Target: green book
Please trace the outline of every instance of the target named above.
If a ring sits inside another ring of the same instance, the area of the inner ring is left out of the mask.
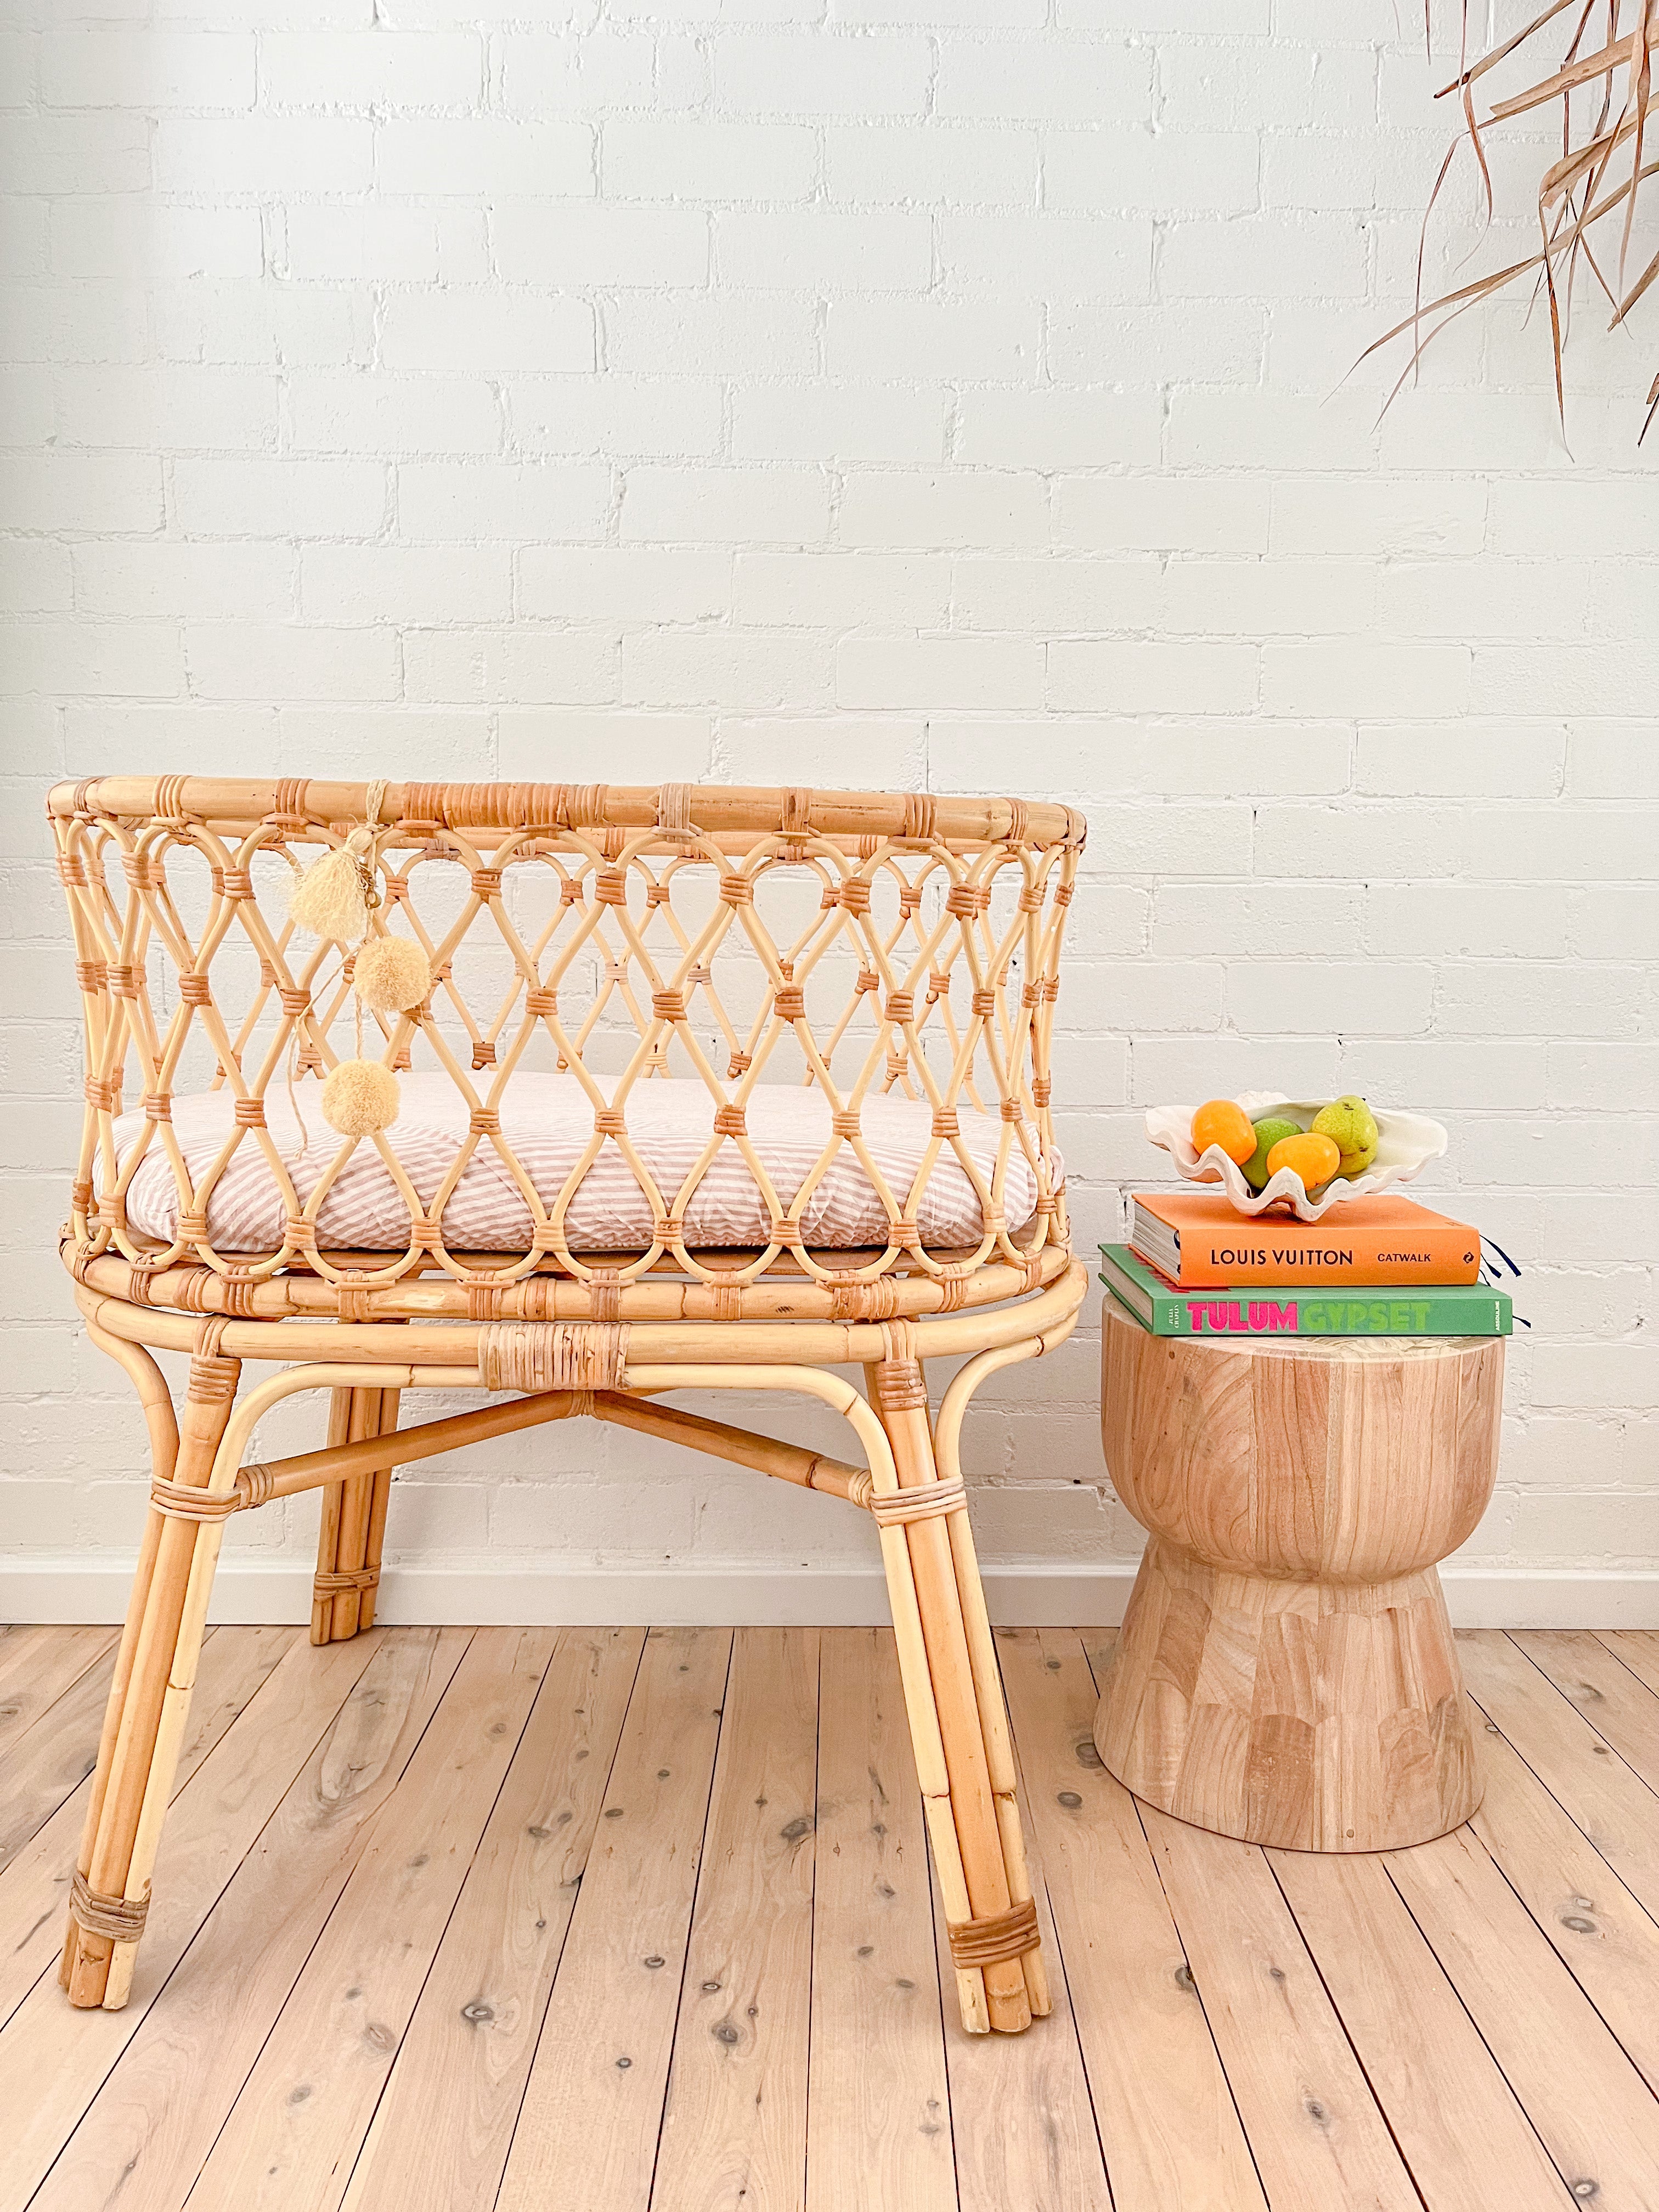
[[[1132,1316],[1154,1335],[1268,1334],[1432,1336],[1509,1335],[1513,1330],[1512,1303],[1507,1293],[1481,1285],[1410,1286],[1334,1297],[1328,1285],[1275,1286],[1268,1295],[1260,1289],[1176,1289],[1147,1266],[1125,1244],[1102,1244],[1102,1280]]]

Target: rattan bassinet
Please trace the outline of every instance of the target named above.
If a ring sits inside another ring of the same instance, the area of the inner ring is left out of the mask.
[[[63,1249],[92,1339],[132,1376],[150,1426],[152,1498],[75,1877],[62,1979],[75,2004],[125,2002],[226,1517],[307,1488],[322,1492],[313,1641],[349,1637],[372,1624],[393,1468],[482,1437],[583,1414],[673,1439],[868,1510],[878,1524],[916,1760],[966,2025],[1018,2031],[1048,2005],[1002,1697],[958,1464],[963,1413],[986,1375],[1051,1349],[1073,1326],[1086,1275],[1071,1254],[1049,1086],[1061,933],[1085,830],[1077,813],[1015,800],[666,786],[363,784],[109,777],[58,787],[48,804],[74,930],[86,1038],[86,1123]],[[653,1402],[684,1389],[804,1392],[844,1416],[859,1450],[844,1463]],[[295,869],[350,842],[370,905],[362,945],[307,936],[286,911]],[[321,1115],[319,1079],[353,1057],[380,1063],[402,1086],[391,1126],[343,1138]],[[353,972],[362,947],[390,933],[422,948],[428,994],[407,1011],[364,1014]],[[263,1466],[243,1459],[259,1416],[292,1392],[331,1392],[326,1447]],[[495,1393],[484,1409],[399,1429],[404,1394],[436,1388]],[[189,1386],[177,1413],[153,1350],[188,1352]],[[966,1359],[931,1410],[925,1363]],[[277,1364],[239,1398],[245,1362]]]

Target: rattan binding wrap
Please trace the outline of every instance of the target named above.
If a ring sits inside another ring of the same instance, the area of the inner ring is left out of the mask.
[[[70,1912],[76,1923],[90,1935],[117,1942],[136,1942],[143,1933],[149,1908],[149,1899],[132,1901],[121,1897],[94,1893],[78,1870],[72,1876],[70,1890]]]
[[[242,1508],[243,1499],[236,1491],[216,1496],[200,1487],[185,1486],[162,1478],[151,1481],[151,1503],[154,1509],[166,1516],[201,1523],[221,1522]]]
[[[886,1494],[872,1494],[869,1507],[879,1526],[894,1526],[941,1516],[966,1505],[966,1495],[963,1480],[958,1477],[952,1480],[926,1484]]]
[[[961,1923],[947,1923],[948,1938],[953,1961],[958,1967],[981,1967],[1018,1957],[1036,1948],[1040,1941],[1035,1900],[1028,1898],[1000,1915],[975,1918]]]
[[[616,1323],[506,1322],[483,1324],[477,1336],[477,1366],[485,1389],[532,1394],[556,1390],[611,1391],[621,1387],[629,1328]]]
[[[380,1570],[377,1567],[365,1567],[356,1571],[318,1572],[313,1578],[313,1592],[319,1595],[330,1595],[346,1591],[363,1591],[378,1587]]]

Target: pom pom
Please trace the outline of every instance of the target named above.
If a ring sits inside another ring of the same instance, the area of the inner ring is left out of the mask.
[[[323,855],[294,881],[289,893],[289,912],[299,928],[321,939],[351,943],[364,935],[368,918],[358,860],[350,851],[339,848]]]
[[[355,1138],[373,1135],[395,1122],[400,1109],[400,1089],[395,1077],[384,1064],[356,1059],[342,1062],[331,1072],[324,1085],[321,1103],[324,1117],[340,1135]]]
[[[387,936],[371,939],[360,948],[355,957],[352,983],[365,1008],[380,1012],[411,1010],[422,1004],[432,988],[430,964],[421,945],[405,938]]]

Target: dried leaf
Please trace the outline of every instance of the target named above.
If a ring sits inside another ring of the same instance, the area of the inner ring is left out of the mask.
[[[1410,339],[1410,357],[1384,403],[1385,410],[1419,367],[1425,349],[1448,322],[1520,278],[1529,276],[1547,306],[1556,401],[1565,435],[1565,355],[1580,264],[1609,301],[1613,327],[1620,326],[1659,279],[1659,254],[1627,285],[1626,270],[1641,189],[1659,167],[1644,159],[1649,117],[1659,101],[1654,82],[1652,52],[1659,43],[1659,0],[1637,0],[1634,25],[1626,32],[1620,27],[1621,0],[1554,0],[1520,30],[1471,63],[1468,61],[1468,0],[1462,0],[1460,33],[1465,44],[1457,76],[1435,96],[1458,94],[1463,123],[1437,174],[1419,236],[1414,311],[1367,348],[1362,360],[1401,337]],[[1493,214],[1493,185],[1483,138],[1490,130],[1557,100],[1561,107],[1562,152],[1542,173],[1536,199],[1540,251],[1423,303],[1422,283],[1429,224],[1460,149],[1467,140],[1480,177],[1488,221]],[[1576,17],[1559,62],[1528,89],[1495,103],[1484,118],[1476,110],[1473,88],[1498,64],[1532,45],[1557,18],[1571,11]],[[1617,258],[1611,283],[1595,249],[1592,228],[1619,211]],[[1574,94],[1598,82],[1602,89],[1589,123],[1574,112]],[[1644,437],[1659,403],[1656,378],[1641,434]],[[1595,22],[1601,41],[1592,52],[1580,53]]]

